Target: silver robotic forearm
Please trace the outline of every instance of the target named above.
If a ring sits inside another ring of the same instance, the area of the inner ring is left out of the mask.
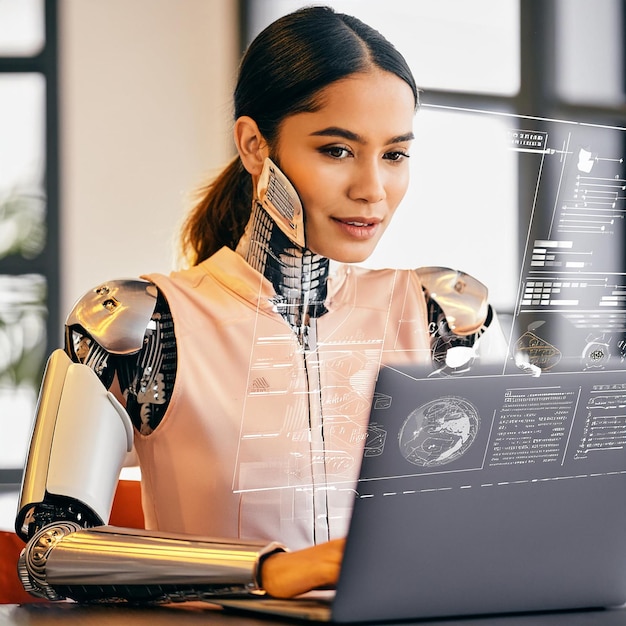
[[[247,592],[259,589],[259,564],[263,555],[282,549],[278,544],[206,539],[107,526],[119,473],[126,455],[132,449],[132,425],[124,409],[88,366],[72,362],[63,350],[57,350],[49,359],[41,390],[16,521],[16,532],[28,542],[19,559],[18,570],[25,589],[34,595],[54,600],[68,597],[80,601],[108,600],[149,601],[196,599],[220,593]]]
[[[116,528],[105,526],[83,530],[74,521],[47,525],[31,539],[20,557],[18,568],[20,577],[27,591],[50,600],[69,598],[90,601],[175,601],[210,598],[219,595],[260,591],[259,568],[262,557],[282,549],[278,544],[197,538],[171,534]]]

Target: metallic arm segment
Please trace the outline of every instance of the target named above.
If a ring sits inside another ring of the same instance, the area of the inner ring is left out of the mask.
[[[68,502],[76,502],[92,523],[100,524],[108,520],[118,478],[125,456],[132,448],[133,437],[130,419],[115,397],[105,389],[93,371],[85,365],[73,363],[62,350],[56,350],[49,359],[41,389],[35,422],[22,487],[16,523],[16,532],[26,541],[29,535],[29,525],[33,523],[33,513],[39,505],[60,499]]]
[[[450,331],[459,336],[469,336],[479,331],[487,319],[489,311],[487,288],[479,281],[473,277],[463,272],[443,267],[424,267],[416,270],[428,296],[437,302],[443,312]]]
[[[477,357],[484,363],[502,363],[506,357],[507,345],[498,322],[496,314],[488,302],[488,290],[479,280],[463,272],[443,267],[424,267],[416,270],[421,282],[427,301],[432,358],[439,374],[455,374],[468,371]]]
[[[195,599],[234,593],[247,593],[260,590],[259,567],[262,558],[284,548],[275,543],[211,539],[163,533],[156,536],[150,532],[104,526],[91,529],[82,529],[76,524],[69,522],[49,526],[38,532],[29,543],[20,558],[18,569],[25,588],[31,593],[54,600],[70,597],[77,600],[98,600],[165,601]]]

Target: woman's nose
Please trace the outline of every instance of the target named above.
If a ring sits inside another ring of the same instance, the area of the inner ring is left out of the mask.
[[[370,164],[359,164],[355,169],[353,180],[351,182],[349,194],[351,199],[366,202],[372,204],[380,202],[386,198],[386,192],[382,173],[379,164],[374,163]]]

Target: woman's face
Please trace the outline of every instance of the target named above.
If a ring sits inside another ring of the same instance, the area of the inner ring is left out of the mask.
[[[364,73],[358,73],[329,85],[321,93],[321,107],[313,112],[300,113],[287,117],[281,124],[277,149],[278,163],[298,192],[304,208],[306,245],[313,252],[341,262],[351,263],[363,261],[372,253],[406,191],[409,180],[408,154],[413,137],[414,99],[413,92],[403,80],[391,73],[379,69]]]

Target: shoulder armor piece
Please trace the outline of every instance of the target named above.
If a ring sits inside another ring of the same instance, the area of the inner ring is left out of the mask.
[[[122,279],[105,282],[87,293],[76,302],[66,321],[68,327],[79,325],[104,349],[113,354],[131,354],[141,349],[146,329],[149,323],[156,304],[157,290],[156,286],[148,281],[135,279]]]
[[[427,295],[435,301],[443,311],[450,330],[458,335],[465,336],[475,333],[482,327],[488,315],[489,307],[487,299],[488,295],[487,287],[475,278],[463,272],[443,267],[424,267],[416,270]]]

